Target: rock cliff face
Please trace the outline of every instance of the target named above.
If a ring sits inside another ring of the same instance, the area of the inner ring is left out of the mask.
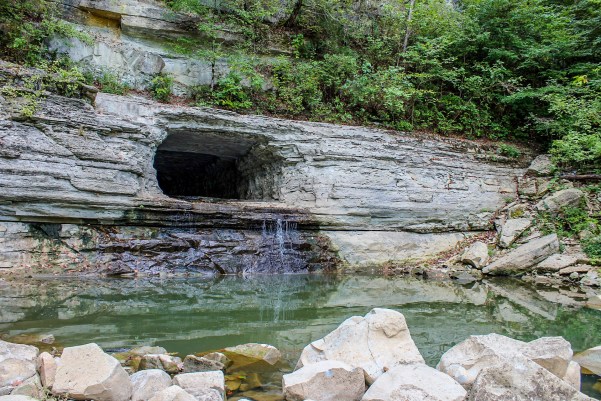
[[[99,94],[93,107],[84,101],[50,95],[41,102],[35,115],[25,120],[18,114],[18,99],[0,99],[0,204],[2,267],[51,261],[80,266],[102,264],[106,270],[120,272],[187,269],[233,273],[244,271],[246,266],[278,271],[326,268],[335,263],[334,252],[352,265],[425,258],[453,247],[470,232],[488,229],[493,212],[516,194],[516,178],[523,170],[496,161],[492,151],[472,142],[412,135],[373,129],[291,121],[243,115],[218,110],[161,105],[141,98]],[[267,268],[266,257],[281,268]]]

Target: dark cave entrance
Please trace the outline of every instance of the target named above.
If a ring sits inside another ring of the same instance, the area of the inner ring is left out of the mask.
[[[271,166],[276,158],[257,142],[244,137],[219,133],[174,131],[170,133],[164,142],[157,149],[153,165],[157,173],[158,185],[165,195],[176,198],[210,198],[233,199],[251,199],[255,200],[272,199],[273,173]]]

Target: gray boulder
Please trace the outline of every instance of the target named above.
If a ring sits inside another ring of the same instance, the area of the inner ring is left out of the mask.
[[[551,175],[554,166],[549,155],[545,154],[541,154],[534,159],[531,164],[528,168],[526,174],[533,176],[547,176]]]
[[[465,250],[461,256],[461,262],[470,265],[475,268],[479,269],[486,265],[489,259],[488,250],[488,246],[484,242],[478,241],[472,244]]]
[[[527,218],[508,219],[503,225],[499,238],[499,246],[503,248],[507,248],[513,244],[513,243],[524,231],[532,226],[532,221]]]
[[[69,398],[79,400],[112,401],[128,401],[132,394],[132,385],[128,374],[121,366],[117,359],[107,354],[95,343],[72,347],[64,348],[57,370],[52,392],[58,395],[68,395]]]
[[[39,399],[43,398],[43,389],[41,381],[39,375],[34,375],[19,385],[12,391],[11,395],[19,395],[26,396]]]
[[[283,376],[282,383],[284,394],[284,398],[288,401],[301,401],[311,399],[323,401],[336,401],[340,400],[351,401],[360,401],[365,391],[365,380],[363,370],[357,367],[354,368],[343,362],[328,360],[308,365],[292,373]]]
[[[535,267],[537,271],[546,272],[555,272],[565,268],[573,265],[577,263],[579,259],[579,255],[557,254],[553,254],[541,262]]]
[[[147,354],[142,356],[139,367],[140,370],[158,369],[163,370],[168,373],[173,374],[179,373],[182,362],[181,358],[165,354]]]
[[[0,401],[38,401],[38,400],[29,396],[21,395],[6,395],[4,396],[0,396]]]
[[[363,396],[362,401],[380,401],[382,400],[391,401],[424,400],[433,401],[463,401],[467,393],[463,387],[449,376],[443,373],[426,365],[420,364],[398,366],[385,373],[376,380]]]
[[[223,363],[203,357],[199,357],[194,355],[188,355],[184,358],[183,365],[183,373],[205,372],[209,371],[224,370],[225,366]]]
[[[584,192],[578,189],[571,188],[556,192],[546,197],[536,205],[536,209],[540,211],[546,211],[555,214],[565,207],[579,207],[585,198]]]
[[[133,374],[130,378],[132,385],[132,401],[146,401],[152,398],[156,394],[166,389],[172,385],[172,381],[170,376],[162,370],[154,369],[150,370],[143,370]]]
[[[321,339],[315,341],[304,348],[297,365],[297,369],[318,362],[329,360],[334,360],[346,363],[353,367],[359,367],[364,370],[367,383],[371,384],[384,372],[398,365],[414,363],[425,363],[423,358],[412,339],[404,317],[401,313],[388,309],[375,308],[363,317],[355,316],[346,320],[336,329]]]
[[[483,269],[483,273],[494,275],[518,275],[524,273],[531,267],[539,263],[553,254],[559,252],[559,242],[556,234],[551,234],[531,241],[523,245],[503,256]]]
[[[36,347],[25,345],[11,343],[0,340],[0,387],[15,386],[36,374],[36,362],[39,351]]]

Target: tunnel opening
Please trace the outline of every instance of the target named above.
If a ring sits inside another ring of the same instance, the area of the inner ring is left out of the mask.
[[[278,157],[266,146],[258,141],[236,135],[217,133],[175,131],[170,133],[163,143],[157,149],[153,164],[157,174],[158,185],[164,194],[171,197],[184,199],[207,198],[251,200],[272,200],[276,199],[277,163]]]

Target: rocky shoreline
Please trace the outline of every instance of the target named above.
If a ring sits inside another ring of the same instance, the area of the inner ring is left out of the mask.
[[[250,343],[211,352],[189,355],[182,359],[159,347],[142,347],[123,352],[108,354],[94,343],[41,353],[37,347],[0,341],[0,401],[64,400],[129,401],[236,401],[251,400],[375,401],[430,400],[434,401],[569,400],[593,400],[580,392],[581,371],[598,375],[601,371],[601,346],[574,355],[570,343],[561,337],[544,337],[527,343],[497,334],[471,336],[446,351],[435,368],[427,366],[412,338],[404,316],[395,310],[375,308],[366,315],[349,317],[336,330],[304,347],[293,373],[281,364],[282,354],[271,345]],[[281,393],[260,393],[265,372],[283,372]]]

